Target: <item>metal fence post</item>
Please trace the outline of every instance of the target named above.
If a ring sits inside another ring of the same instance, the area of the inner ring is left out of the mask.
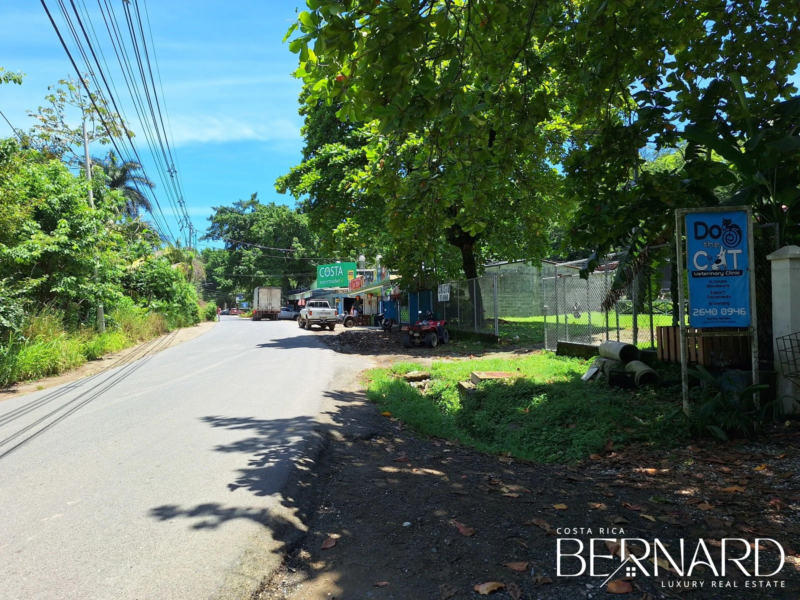
[[[651,351],[655,346],[654,325],[653,302],[653,294],[652,277],[652,273],[648,273],[648,292],[649,300],[650,322],[650,345]]]
[[[632,342],[634,346],[638,346],[638,315],[637,304],[638,296],[639,274],[637,273],[633,279],[633,288],[632,292],[633,306],[632,314],[633,322],[632,324],[633,328],[633,340]]]
[[[590,272],[587,276],[586,285],[586,307],[588,323],[588,341],[590,344],[593,340],[592,315],[591,311],[590,288],[590,279],[592,274]]]
[[[494,276],[494,330],[495,336],[499,336],[499,318],[498,311],[499,313],[498,304],[498,276],[496,273]]]
[[[554,287],[555,309],[554,313],[555,315],[555,338],[553,347],[555,348],[560,334],[559,328],[560,326],[559,318],[560,314],[560,300],[558,294],[558,268],[559,267],[555,266],[554,271]]]
[[[607,298],[608,292],[608,259],[609,258],[605,257],[604,262],[604,293],[603,302]],[[609,340],[609,331],[610,327],[609,322],[609,310],[607,309],[603,312],[605,312],[605,340]]]
[[[478,325],[478,311],[477,282],[477,278],[473,280],[473,297],[472,295],[473,302],[474,328],[475,332],[479,332]]]
[[[457,310],[457,317],[458,327],[460,328],[461,324],[460,309],[460,294],[459,292],[458,283],[456,283],[456,288]]]

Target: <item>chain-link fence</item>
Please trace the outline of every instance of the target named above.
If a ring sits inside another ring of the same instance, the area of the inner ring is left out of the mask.
[[[436,292],[432,294],[432,308],[439,317],[447,320],[449,329],[491,334],[521,344],[543,344],[546,349],[555,350],[559,341],[598,345],[605,340],[615,340],[633,344],[644,349],[657,347],[658,328],[677,325],[677,311],[671,299],[670,289],[673,276],[674,248],[664,245],[650,248],[647,260],[641,264],[624,266],[625,252],[610,255],[599,261],[597,268],[582,279],[579,272],[588,267],[588,259],[570,262],[544,262],[540,268],[521,263],[500,263],[488,266],[483,277],[449,283],[449,298],[440,301]],[[771,271],[767,255],[777,249],[777,225],[756,226],[754,250],[760,360],[773,360]],[[614,285],[620,267],[629,269],[628,283],[616,290]]]
[[[668,294],[669,282],[669,262],[663,258],[656,262],[651,261],[638,268],[628,284],[621,289],[615,289],[614,281],[626,253],[618,253],[599,260],[599,266],[582,279],[579,272],[588,268],[588,260],[550,264],[545,268],[542,278],[545,348],[555,350],[559,341],[598,345],[605,340],[615,340],[633,344],[643,348],[655,347],[657,326],[672,325],[673,306]],[[663,246],[650,250],[657,251],[667,248]]]

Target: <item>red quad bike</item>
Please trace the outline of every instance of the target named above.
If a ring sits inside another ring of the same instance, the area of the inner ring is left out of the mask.
[[[403,346],[407,348],[415,347],[418,344],[424,342],[427,347],[432,348],[437,347],[440,342],[444,344],[448,343],[450,339],[450,335],[447,329],[445,320],[437,320],[435,314],[430,311],[423,316],[420,310],[420,318],[414,325],[408,326],[403,326],[401,330],[403,334]]]

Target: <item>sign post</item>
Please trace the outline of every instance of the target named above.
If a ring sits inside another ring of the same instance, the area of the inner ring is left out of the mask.
[[[438,302],[449,302],[450,296],[450,284],[440,284],[438,287]]]
[[[686,294],[683,271],[686,266],[689,297],[689,327],[704,329],[695,333],[696,337],[748,336],[751,340],[751,351],[753,384],[758,384],[758,359],[757,312],[755,299],[754,258],[752,217],[749,207],[681,209],[676,211],[676,236],[679,291],[680,347],[682,371],[683,411],[689,412],[688,359],[686,343]],[[707,331],[716,328],[746,328],[746,331]],[[683,258],[684,236],[686,245],[686,264]]]

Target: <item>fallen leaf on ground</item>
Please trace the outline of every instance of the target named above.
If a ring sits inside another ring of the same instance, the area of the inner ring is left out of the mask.
[[[523,572],[527,571],[530,562],[513,562],[509,563],[506,563],[503,565],[513,571],[519,572]]]
[[[649,560],[654,563],[652,564],[657,564],[658,567],[663,569],[670,570],[670,565],[668,561],[666,559],[658,557],[654,557]]]
[[[594,461],[601,460],[602,460],[602,457],[600,455],[596,454],[591,454],[590,457],[591,460],[596,460]]]
[[[519,585],[513,582],[506,584],[506,589],[510,597],[514,600],[521,600],[523,597],[523,591]]]
[[[614,524],[626,524],[630,523],[628,520],[623,517],[614,515],[610,517],[610,521]]]
[[[652,522],[656,522],[656,520],[653,516],[646,514],[642,513],[641,515],[640,513],[640,517],[648,520]]]
[[[606,540],[605,543],[610,552],[612,556],[619,556],[620,554],[621,545],[619,542],[608,540]]]
[[[520,496],[520,494],[516,493],[506,493],[502,494],[504,497],[515,498],[519,498]]]
[[[765,464],[763,464],[753,469],[756,471],[762,471],[767,469],[767,465]]]
[[[741,486],[729,486],[731,487],[724,488],[720,491],[728,493],[743,492],[747,491],[746,490],[746,488]]]
[[[387,411],[388,412],[382,412],[381,415],[387,417],[391,417],[392,415],[392,413]]]
[[[467,537],[471,537],[476,533],[476,529],[469,527],[467,527],[455,520],[453,520],[453,523],[458,530],[463,536]]]
[[[377,582],[373,585],[376,587],[385,587],[389,585],[389,582],[387,581],[380,581],[382,582]]]
[[[623,502],[623,507],[627,508],[627,509],[635,511],[639,511],[641,510],[641,506],[627,502]]]
[[[697,508],[701,510],[702,511],[707,511],[713,509],[712,505],[706,502],[704,502],[697,505]]]
[[[629,582],[621,580],[614,580],[608,583],[606,592],[613,594],[627,594],[633,592],[633,587]]]
[[[409,460],[407,456],[408,455],[402,455],[398,457],[397,456],[394,460],[393,458],[393,462],[406,462]]]
[[[488,595],[500,589],[505,588],[505,584],[498,582],[488,582],[481,584],[476,584],[473,589],[480,595]]]
[[[568,508],[566,504],[554,504],[553,507],[554,508],[558,510],[565,510]]]
[[[329,549],[333,547],[337,544],[337,539],[332,537],[329,537],[322,543],[321,548],[324,549]]]
[[[552,580],[551,579],[547,577],[542,575],[538,575],[533,578],[534,582],[534,586],[536,587],[547,584],[552,584]]]
[[[589,501],[588,506],[591,510],[604,510],[608,507],[603,503],[594,502],[590,502]]]
[[[536,518],[526,523],[527,524],[533,524],[537,526],[549,534],[554,533],[553,529],[547,522],[540,518]]]
[[[772,499],[771,499],[769,503],[772,506],[779,512],[785,508],[787,504],[780,498],[776,497]]]
[[[440,596],[441,600],[448,600],[456,595],[459,591],[459,589],[447,584],[443,584],[439,586]]]

